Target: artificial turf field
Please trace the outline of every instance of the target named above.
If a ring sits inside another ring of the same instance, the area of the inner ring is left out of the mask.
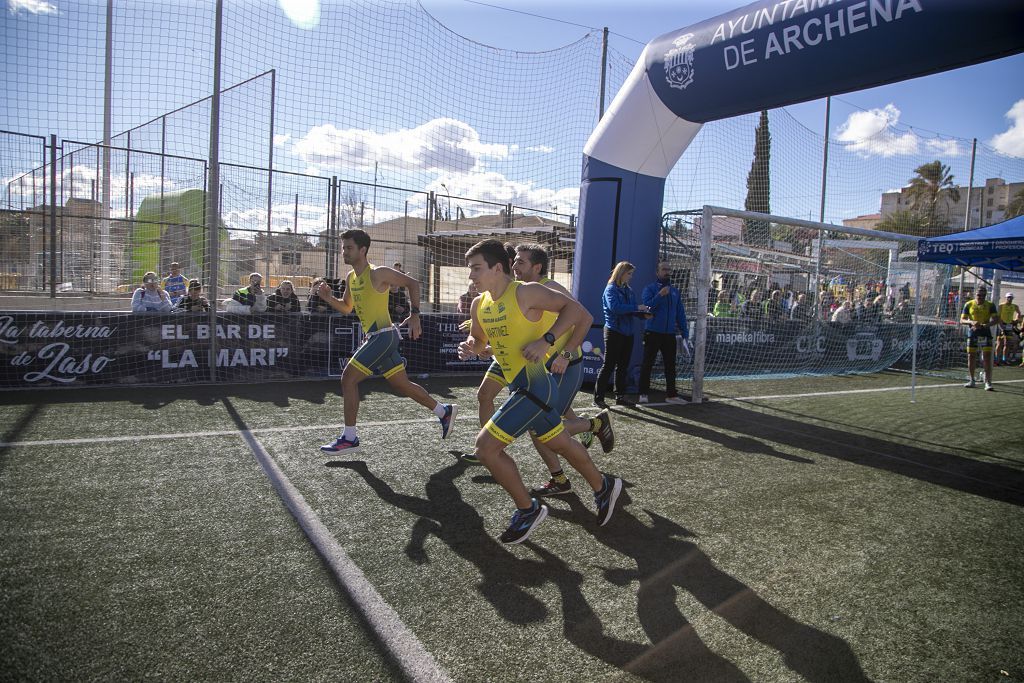
[[[1024,681],[1024,370],[999,368],[996,391],[968,390],[949,380],[920,379],[914,404],[903,374],[751,382],[709,382],[707,404],[614,409],[617,446],[611,455],[591,447],[597,466],[625,478],[627,490],[608,527],[597,528],[587,485],[570,471],[576,494],[550,500],[551,515],[526,544],[506,548],[493,539],[507,525],[511,502],[481,467],[460,463],[476,432],[475,378],[422,380],[432,395],[457,401],[462,411],[452,438],[442,443],[436,421],[424,409],[368,381],[360,415],[362,451],[343,460],[317,451],[337,431],[341,403],[336,382],[185,388],[138,388],[9,392],[0,401],[0,679],[47,680],[387,681],[408,678],[465,681]],[[528,485],[546,480],[546,470],[525,442],[512,447]],[[581,395],[576,410],[594,412]]]

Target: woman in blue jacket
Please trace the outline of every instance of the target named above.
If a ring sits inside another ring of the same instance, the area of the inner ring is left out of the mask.
[[[604,356],[595,387],[595,405],[606,407],[605,399],[612,373],[615,373],[614,388],[617,400],[621,402],[625,400],[628,370],[634,342],[634,328],[637,315],[649,311],[648,307],[638,303],[635,295],[628,285],[635,271],[635,266],[628,262],[623,261],[616,264],[604,292],[602,302],[605,322],[604,331]]]

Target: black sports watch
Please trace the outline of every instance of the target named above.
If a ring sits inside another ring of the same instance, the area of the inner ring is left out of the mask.
[[[410,312],[411,314],[415,314],[419,315],[421,310],[417,307],[411,307]]]
[[[550,345],[554,345],[556,342],[556,338],[550,331],[543,334],[543,340]]]

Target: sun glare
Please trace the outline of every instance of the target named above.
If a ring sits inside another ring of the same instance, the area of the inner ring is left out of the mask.
[[[278,0],[280,6],[285,14],[293,24],[300,28],[307,29],[315,28],[319,24],[320,16],[320,4],[319,0]]]

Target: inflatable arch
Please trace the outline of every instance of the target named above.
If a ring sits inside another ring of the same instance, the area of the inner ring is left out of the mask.
[[[584,148],[577,246],[574,262],[573,294],[591,310],[597,327],[603,319],[600,300],[613,264],[626,259],[637,266],[638,284],[655,273],[665,179],[705,122],[876,86],[1024,52],[1024,4],[1019,0],[766,0],[753,4],[651,40]]]

